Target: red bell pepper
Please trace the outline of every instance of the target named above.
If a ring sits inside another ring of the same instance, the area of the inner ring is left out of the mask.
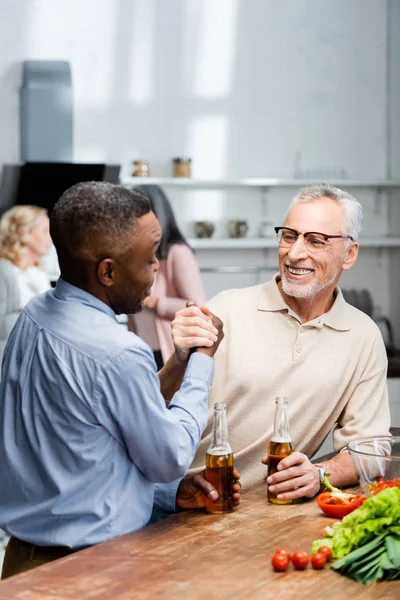
[[[324,513],[335,518],[342,518],[363,504],[366,499],[366,497],[362,495],[355,495],[342,492],[335,492],[327,491],[318,495],[317,500],[319,506]]]
[[[399,487],[400,489],[400,478],[389,480],[385,480],[382,476],[379,480],[373,483],[369,484],[369,493],[374,495],[378,493],[384,489],[394,487]]]

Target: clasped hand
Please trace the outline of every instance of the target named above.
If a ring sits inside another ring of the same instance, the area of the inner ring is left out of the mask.
[[[199,307],[188,301],[188,307],[177,312],[174,319],[171,324],[171,331],[175,347],[176,354],[179,360],[183,361],[187,360],[192,348],[213,357],[224,335],[222,321],[217,317],[206,307]]]

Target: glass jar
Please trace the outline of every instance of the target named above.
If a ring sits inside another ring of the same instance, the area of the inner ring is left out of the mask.
[[[229,237],[234,238],[241,238],[245,237],[248,231],[248,224],[246,220],[237,219],[233,219],[228,221],[228,233]]]
[[[191,158],[186,158],[178,157],[173,159],[173,176],[179,178],[191,178]]]
[[[149,166],[148,161],[142,160],[133,160],[132,162],[134,166],[134,170],[132,174],[132,176],[137,177],[146,177],[150,176],[150,170]]]

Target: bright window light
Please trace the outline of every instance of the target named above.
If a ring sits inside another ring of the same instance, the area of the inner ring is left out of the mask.
[[[189,126],[188,137],[188,141],[189,155],[196,156],[193,166],[193,175],[197,178],[217,179],[224,178],[226,169],[226,154],[228,127],[228,121],[226,117],[222,115],[207,115],[194,118]]]
[[[195,0],[186,0],[186,33],[185,48],[187,48],[185,69],[186,73],[186,79],[189,83],[188,89],[203,98],[213,99],[227,96],[231,90],[234,59],[237,12],[237,0],[203,0],[199,2]]]
[[[135,2],[133,11],[132,28],[132,51],[130,59],[130,71],[128,75],[129,83],[129,100],[139,105],[145,104],[151,100],[153,94],[154,74],[154,36],[154,0],[147,0],[144,2]]]

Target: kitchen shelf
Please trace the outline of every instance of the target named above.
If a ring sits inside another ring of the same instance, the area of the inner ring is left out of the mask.
[[[191,238],[187,240],[190,246],[194,249],[251,249],[274,248],[278,247],[275,237],[267,238],[252,238]]]
[[[209,179],[175,178],[171,177],[167,178],[145,177],[127,177],[120,180],[121,185],[127,187],[134,187],[140,185],[155,185],[177,187],[185,187],[197,189],[219,189],[239,187],[256,187],[260,188],[281,187],[299,187],[315,183],[321,183],[321,181],[294,179],[266,178],[248,178],[235,180]],[[400,187],[400,180],[324,180],[324,183],[332,184],[338,187],[348,187],[391,188]]]
[[[273,248],[277,249],[277,243],[275,238],[252,238],[191,238],[187,240],[190,246],[194,249],[266,249]],[[400,247],[400,237],[366,237],[359,240],[361,248],[375,247],[378,248]]]
[[[321,182],[317,181],[298,179],[268,178],[247,178],[234,180],[228,179],[203,179],[164,177],[127,177],[120,180],[121,185],[129,188],[137,186],[155,185],[191,189],[211,189],[244,188],[248,187],[257,188],[265,191],[271,188],[298,187]],[[277,248],[276,239],[272,236],[265,238],[192,238],[187,240],[193,249],[204,250],[266,249]],[[369,188],[377,190],[400,188],[400,180],[338,180],[327,180],[323,182],[344,188]],[[360,248],[391,248],[400,247],[400,237],[366,237],[360,240]]]

